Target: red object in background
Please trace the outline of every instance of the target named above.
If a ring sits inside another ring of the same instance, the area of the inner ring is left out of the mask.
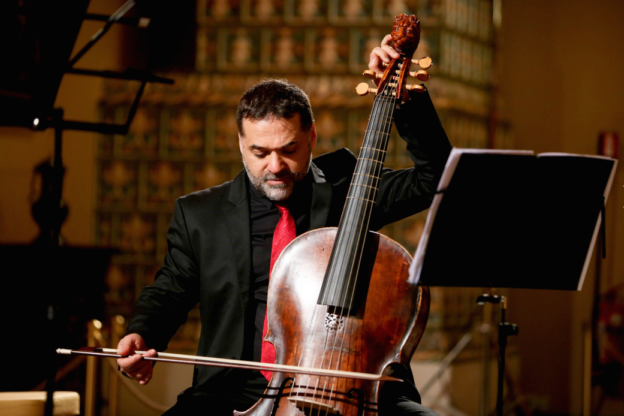
[[[618,363],[624,366],[624,305],[621,291],[616,289],[612,289],[603,296],[599,303],[599,315],[597,325],[598,356],[600,365],[606,365],[614,363]]]
[[[598,155],[608,156],[608,157],[618,159],[618,152],[619,138],[616,132],[601,132],[599,136],[598,151]]]

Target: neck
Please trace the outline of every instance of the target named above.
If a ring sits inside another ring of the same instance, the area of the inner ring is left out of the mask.
[[[351,296],[354,290],[364,245],[368,231],[371,215],[376,199],[392,125],[392,119],[396,101],[393,97],[381,94],[376,96],[364,139],[343,212],[328,267],[319,298],[319,303],[337,308],[342,311],[352,311]]]

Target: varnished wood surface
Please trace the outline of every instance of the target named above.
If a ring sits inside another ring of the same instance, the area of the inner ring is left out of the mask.
[[[336,228],[326,228],[309,232],[297,238],[283,251],[274,268],[269,289],[267,339],[276,346],[276,363],[381,374],[390,363],[397,362],[407,365],[422,335],[428,314],[428,291],[407,283],[411,258],[405,249],[391,239],[376,233],[369,233],[361,270],[369,270],[358,277],[367,281],[355,302],[360,302],[356,316],[345,317],[337,330],[329,329],[326,323],[327,306],[318,305],[317,300],[336,234]],[[293,396],[336,409],[340,415],[359,415],[358,400],[348,395],[354,388],[359,391],[365,406],[364,415],[377,415],[378,382],[299,375],[284,373],[274,373],[264,398],[247,412],[235,412],[236,415],[304,415],[288,397]],[[291,377],[295,378],[296,388],[285,388],[284,396],[277,400],[276,393],[283,381]],[[273,412],[273,407],[279,403],[279,407]]]

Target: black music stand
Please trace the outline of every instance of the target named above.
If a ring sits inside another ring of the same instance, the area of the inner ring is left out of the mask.
[[[111,17],[87,13],[89,0],[55,0],[42,2],[15,2],[4,10],[9,29],[0,34],[0,43],[3,47],[3,53],[9,57],[0,69],[0,125],[25,127],[40,130],[51,128],[55,129],[54,154],[52,166],[50,216],[56,220],[50,222],[48,231],[41,233],[46,237],[48,249],[40,260],[51,264],[48,274],[53,277],[60,276],[59,261],[70,254],[63,254],[59,246],[60,229],[63,217],[61,203],[64,170],[62,159],[62,137],[64,129],[124,135],[128,132],[139,105],[140,99],[148,82],[154,83],[174,84],[173,80],[152,75],[151,71],[128,68],[123,72],[94,70],[85,68],[75,68],[76,64],[114,24],[122,24],[144,28],[149,24],[149,18],[124,16],[137,3],[132,0],[127,0]],[[123,124],[115,124],[70,120],[65,119],[63,109],[53,107],[64,75],[69,74],[138,81],[140,85]],[[72,58],[72,52],[84,19],[106,21],[103,26]],[[53,398],[56,367],[56,353],[51,349],[45,409],[45,416],[53,416]],[[55,310],[58,305],[49,304],[46,311],[50,333],[54,332]],[[49,296],[48,300],[55,301],[54,296]],[[95,259],[100,256],[94,252]]]
[[[530,151],[466,149],[453,149],[448,161],[430,210],[425,227],[410,270],[410,282],[430,286],[572,290],[581,290],[604,214],[604,205],[613,181],[617,161],[606,157],[553,153],[535,155]],[[499,328],[499,364],[497,404],[497,415],[502,416],[502,407],[505,345],[508,336],[517,334],[517,326],[505,322],[504,300],[494,297],[479,297],[481,302],[503,303],[502,321]]]

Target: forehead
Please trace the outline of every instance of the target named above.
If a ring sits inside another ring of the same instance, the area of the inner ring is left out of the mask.
[[[246,141],[270,140],[275,139],[292,140],[302,136],[307,137],[306,132],[302,132],[300,114],[296,114],[290,118],[274,118],[257,120],[253,120],[245,118],[242,122],[242,129],[244,134],[241,138]]]

